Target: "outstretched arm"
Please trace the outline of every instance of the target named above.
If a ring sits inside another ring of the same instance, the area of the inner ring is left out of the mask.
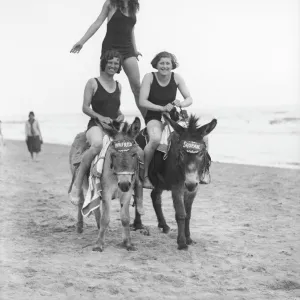
[[[185,100],[181,102],[181,101],[176,99],[174,102],[175,105],[181,107],[186,107],[190,106],[193,102],[193,100],[187,87],[182,77],[176,73],[175,76],[175,80],[178,86],[178,88],[180,92],[184,99]]]
[[[106,0],[102,8],[102,10],[100,14],[97,18],[92,24],[84,35],[80,40],[80,41],[75,44],[72,48],[70,52],[73,53],[79,53],[85,43],[94,35],[103,23],[106,18],[107,18],[109,11],[110,5],[110,1],[108,0]]]

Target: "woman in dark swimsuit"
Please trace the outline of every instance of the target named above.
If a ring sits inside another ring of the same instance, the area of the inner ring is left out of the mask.
[[[115,50],[108,50],[103,55],[100,65],[100,77],[89,79],[84,90],[84,97],[82,109],[85,114],[91,117],[87,127],[86,137],[91,147],[84,153],[74,184],[73,188],[70,194],[71,201],[74,205],[78,205],[79,202],[80,192],[83,182],[84,177],[93,160],[100,152],[102,148],[103,138],[105,134],[105,129],[96,123],[100,123],[104,126],[111,123],[114,120],[121,123],[124,119],[124,115],[120,111],[121,84],[114,80],[114,75],[121,72],[121,55]]]
[[[89,28],[83,37],[73,47],[70,52],[73,53],[78,53],[86,42],[93,36],[103,23],[106,18],[107,20],[107,32],[102,44],[101,58],[106,51],[112,49],[117,50],[123,57],[123,68],[129,80],[132,91],[134,95],[135,101],[143,116],[144,116],[146,110],[140,109],[138,104],[140,85],[140,75],[137,61],[140,54],[137,50],[135,41],[134,28],[136,21],[136,14],[139,8],[139,4],[138,0],[106,0],[103,6],[100,14],[94,23]]]
[[[180,107],[186,107],[192,104],[193,100],[185,83],[180,75],[171,71],[176,68],[178,64],[174,55],[168,52],[161,52],[155,56],[151,63],[153,68],[157,69],[157,72],[148,73],[144,76],[141,87],[139,105],[147,109],[147,113],[145,117],[145,121],[149,137],[149,141],[144,150],[144,175],[145,173],[144,184],[144,188],[153,188],[148,177],[148,168],[154,153],[160,142],[162,133],[162,124],[161,120],[163,112],[169,112],[173,109],[173,105]],[[185,100],[183,101],[176,99],[177,87]]]

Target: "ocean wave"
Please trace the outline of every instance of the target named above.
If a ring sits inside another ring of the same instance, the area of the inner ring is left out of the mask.
[[[299,122],[300,120],[300,118],[296,117],[287,117],[283,118],[275,119],[269,121],[269,124],[273,125],[274,124],[290,123],[295,122]]]

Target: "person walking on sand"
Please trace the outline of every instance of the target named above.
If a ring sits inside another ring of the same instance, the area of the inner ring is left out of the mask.
[[[2,122],[0,119],[0,144],[1,148],[3,146],[5,146],[4,139],[2,131]]]
[[[70,52],[73,53],[79,53],[84,45],[98,30],[107,18],[107,32],[102,44],[101,59],[105,52],[112,49],[116,50],[123,56],[123,63],[122,65],[127,76],[135,99],[136,104],[143,117],[145,116],[146,110],[139,106],[140,76],[138,64],[138,58],[141,54],[137,49],[135,40],[134,27],[136,23],[136,14],[139,9],[139,0],[106,0],[98,17],[92,24],[84,35],[72,48]]]
[[[32,159],[37,160],[38,153],[41,151],[41,145],[43,141],[40,128],[39,123],[35,118],[35,114],[31,111],[29,114],[29,118],[27,122],[26,120],[25,126],[25,130],[26,140],[27,147]]]
[[[89,79],[85,87],[82,111],[91,118],[87,126],[86,137],[90,147],[84,154],[72,189],[70,194],[69,194],[72,204],[78,205],[80,198],[80,193],[84,178],[93,160],[101,151],[103,144],[103,138],[106,133],[105,126],[110,124],[114,120],[120,123],[124,120],[124,116],[120,110],[121,86],[119,82],[114,79],[114,75],[121,72],[122,55],[118,51],[114,50],[108,50],[103,54],[100,64],[100,77]]]

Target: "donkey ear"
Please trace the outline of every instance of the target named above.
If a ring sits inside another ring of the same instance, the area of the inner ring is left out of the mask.
[[[129,129],[128,133],[131,137],[131,138],[135,139],[138,134],[139,134],[141,127],[141,122],[139,118],[137,116],[131,125]]]
[[[185,128],[181,126],[167,116],[168,115],[163,114],[163,116],[165,119],[166,120],[167,120],[174,130],[180,135],[184,132]]]
[[[199,134],[203,136],[203,137],[207,135],[215,128],[217,124],[217,120],[215,119],[214,119],[209,123],[200,127],[197,131]]]

